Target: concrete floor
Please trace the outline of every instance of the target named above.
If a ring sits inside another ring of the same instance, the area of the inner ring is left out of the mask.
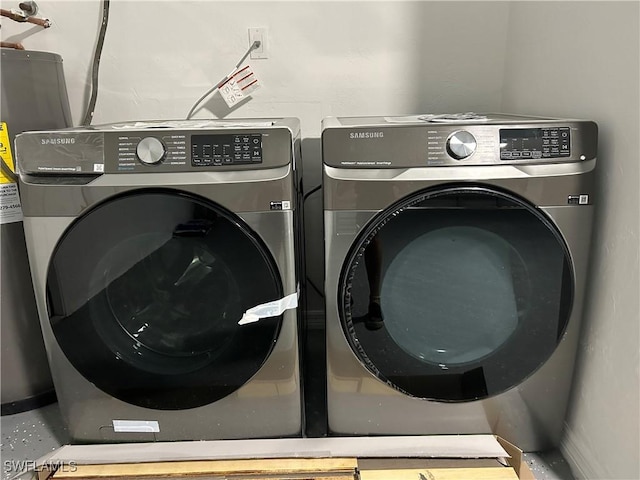
[[[35,460],[70,441],[60,414],[57,403],[36,410],[2,417],[1,422],[1,456],[3,465],[2,480],[8,480],[14,477],[25,463]],[[574,480],[571,472],[566,462],[556,450],[548,453],[525,453],[525,458],[537,480]]]

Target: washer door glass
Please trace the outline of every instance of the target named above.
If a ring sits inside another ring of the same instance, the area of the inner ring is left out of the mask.
[[[58,343],[70,362],[85,378],[110,395],[131,404],[154,409],[181,409],[201,406],[225,397],[242,386],[258,371],[271,352],[279,333],[282,317],[273,317],[242,326],[237,325],[245,310],[283,297],[283,290],[274,260],[255,233],[237,217],[220,207],[197,197],[166,191],[143,191],[117,197],[98,206],[74,222],[56,247],[48,274],[48,292],[50,323]]]
[[[573,270],[566,246],[555,226],[539,210],[508,194],[482,187],[465,187],[422,192],[404,200],[375,217],[356,242],[347,258],[340,283],[339,302],[345,335],[363,364],[377,377],[401,391],[416,397],[446,401],[468,401],[496,395],[522,382],[546,361],[559,343],[567,325],[573,298]]]

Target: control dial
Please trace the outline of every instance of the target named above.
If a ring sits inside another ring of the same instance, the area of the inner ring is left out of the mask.
[[[477,145],[475,137],[467,131],[461,130],[462,131],[457,131],[450,135],[446,143],[447,153],[456,160],[460,160],[468,157],[475,152]]]
[[[159,163],[164,159],[166,152],[165,147],[161,141],[154,137],[145,137],[137,144],[136,152],[138,159],[144,164],[151,165]]]

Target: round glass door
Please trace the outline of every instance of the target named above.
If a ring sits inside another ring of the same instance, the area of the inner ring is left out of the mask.
[[[279,334],[282,317],[274,317],[241,326],[237,323],[248,308],[283,297],[283,290],[274,260],[256,234],[236,216],[216,205],[201,198],[176,192],[144,190],[115,197],[94,208],[71,225],[54,251],[47,279],[50,321],[56,340],[72,365],[88,380],[110,395],[131,404],[154,409],[181,409],[197,407],[219,400],[241,387],[257,372],[270,354]]]
[[[340,282],[339,301],[341,320],[346,337],[363,364],[380,379],[408,395],[442,401],[469,401],[496,395],[520,383],[542,365],[554,351],[565,331],[573,299],[573,270],[566,246],[556,228],[542,212],[510,194],[483,187],[454,187],[433,191],[424,191],[407,198],[376,216],[364,230],[347,257]]]

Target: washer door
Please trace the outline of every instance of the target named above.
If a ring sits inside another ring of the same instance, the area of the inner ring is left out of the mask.
[[[343,329],[353,351],[372,373],[393,387],[411,396],[442,401],[469,401],[496,395],[517,385],[539,368],[551,355],[563,336],[571,310],[573,295],[573,269],[566,245],[557,229],[540,210],[509,194],[484,187],[453,187],[434,191],[424,191],[403,200],[375,217],[355,243],[346,260],[339,285],[338,302]]]
[[[59,346],[76,369],[89,381],[108,394],[130,404],[156,409],[184,409],[205,405],[225,397],[245,384],[260,368],[272,351],[279,333],[282,315],[242,326],[237,323],[248,308],[283,297],[283,289],[274,260],[256,234],[235,215],[201,198],[172,191],[143,190],[116,197],[94,208],[71,225],[54,251],[48,274],[47,285],[50,323]]]

